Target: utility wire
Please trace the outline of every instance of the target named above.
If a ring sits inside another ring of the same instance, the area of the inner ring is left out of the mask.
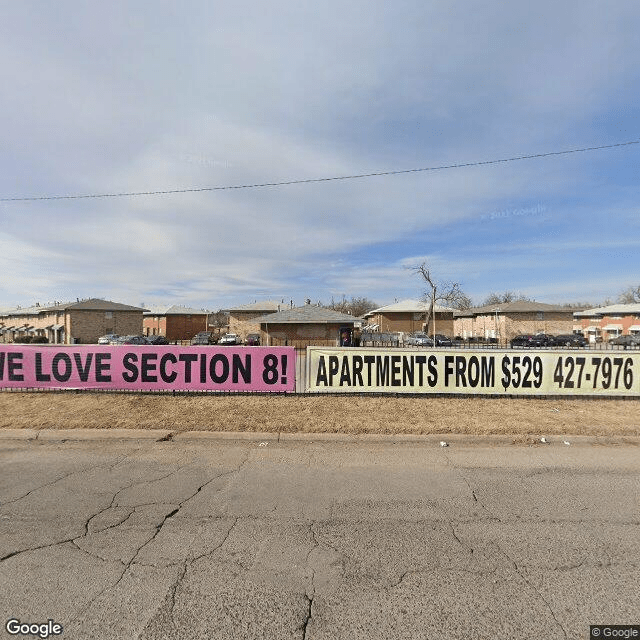
[[[491,165],[531,159],[543,158],[592,151],[602,150],[640,144],[640,140],[635,140],[620,143],[519,156],[509,158],[453,164],[430,167],[386,171],[318,178],[299,179],[275,182],[220,186],[149,191],[93,194],[30,196],[26,197],[0,198],[0,202],[36,201],[55,200],[88,199],[147,196],[176,194],[248,189],[337,181],[434,171]]]

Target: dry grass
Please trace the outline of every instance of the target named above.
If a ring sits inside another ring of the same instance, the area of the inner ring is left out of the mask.
[[[566,400],[417,397],[313,396],[167,396],[135,394],[59,393],[13,393],[0,393],[0,428],[160,428],[182,431],[192,430],[286,432],[400,433],[420,434],[451,433],[467,434],[640,435],[640,400]]]

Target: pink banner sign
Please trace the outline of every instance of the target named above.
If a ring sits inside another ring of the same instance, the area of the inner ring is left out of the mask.
[[[295,349],[290,347],[214,347],[140,346],[136,345],[120,346],[81,345],[73,346],[45,345],[40,346],[2,345],[0,349],[0,388],[100,389],[154,391],[225,391],[248,392],[295,392]]]

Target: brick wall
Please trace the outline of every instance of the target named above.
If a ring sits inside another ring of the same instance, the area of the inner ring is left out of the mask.
[[[162,335],[166,337],[167,325],[166,316],[143,316],[143,335]]]
[[[229,317],[229,327],[228,332],[239,335],[244,341],[249,333],[259,334],[261,331],[260,325],[252,321],[253,320],[269,313],[277,313],[274,309],[273,311],[231,311]]]
[[[171,342],[186,340],[191,340],[197,333],[208,330],[207,323],[207,314],[170,314],[166,316],[145,316],[143,321],[144,335],[163,335]]]
[[[421,312],[403,312],[385,313],[381,312],[373,315],[367,324],[379,324],[379,332],[398,332],[411,333],[424,330],[426,319],[426,314]],[[454,327],[453,316],[453,312],[436,312],[435,317],[435,327],[436,333],[453,336]],[[429,323],[428,332],[433,334],[433,317]]]
[[[515,336],[521,334],[529,334],[544,333],[554,335],[570,334],[573,333],[573,311],[565,312],[539,312],[511,314],[506,314],[505,324],[506,332],[506,340],[510,340]]]
[[[268,333],[263,330],[261,332],[261,344],[267,346],[293,346],[297,347],[314,346],[338,346],[339,329],[347,325],[344,324],[290,324],[268,325]]]
[[[142,311],[115,311],[111,312],[71,309],[67,313],[65,318],[66,342],[70,344],[77,340],[82,344],[95,344],[100,336],[110,333],[115,333],[119,335],[141,335],[143,328],[143,316]]]

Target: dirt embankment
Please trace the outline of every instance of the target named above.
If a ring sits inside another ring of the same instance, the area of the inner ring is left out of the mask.
[[[160,428],[178,431],[199,430],[277,432],[311,432],[439,434],[446,433],[474,434],[623,435],[640,435],[640,400],[566,400],[417,397],[255,396],[169,396],[134,394],[62,393],[13,393],[0,393],[0,428]]]

